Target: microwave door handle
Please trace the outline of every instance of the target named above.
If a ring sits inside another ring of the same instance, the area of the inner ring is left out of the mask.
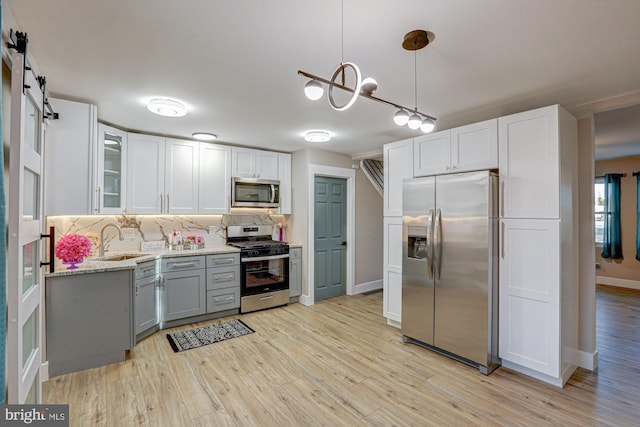
[[[273,184],[270,185],[271,189],[271,198],[270,203],[274,203],[275,201],[276,192],[275,189],[275,185]]]

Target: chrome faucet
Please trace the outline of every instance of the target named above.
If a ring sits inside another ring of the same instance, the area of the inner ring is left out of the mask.
[[[115,227],[118,231],[119,235],[119,240],[124,240],[124,236],[122,228],[117,224],[115,223],[109,223],[105,225],[101,228],[100,235],[100,239],[99,256],[104,256],[104,231],[107,227],[111,226]]]

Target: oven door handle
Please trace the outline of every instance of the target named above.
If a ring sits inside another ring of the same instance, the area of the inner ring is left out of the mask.
[[[246,262],[261,261],[279,259],[289,258],[289,254],[280,254],[282,255],[277,255],[258,257],[251,257],[241,258],[241,262]]]

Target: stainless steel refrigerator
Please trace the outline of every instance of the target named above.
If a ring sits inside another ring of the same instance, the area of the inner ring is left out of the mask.
[[[403,189],[403,259],[402,282],[402,332],[404,342],[413,342],[477,367],[487,375],[499,366],[498,349],[498,314],[497,175],[489,171],[481,171],[404,180]]]

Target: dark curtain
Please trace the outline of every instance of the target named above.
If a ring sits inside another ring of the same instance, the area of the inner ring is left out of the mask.
[[[601,256],[604,258],[619,259],[623,258],[621,243],[620,191],[620,185],[622,174],[605,174],[604,178],[605,188],[605,206],[603,248]]]
[[[633,173],[637,179],[637,225],[636,246],[636,259],[640,261],[640,172]]]

